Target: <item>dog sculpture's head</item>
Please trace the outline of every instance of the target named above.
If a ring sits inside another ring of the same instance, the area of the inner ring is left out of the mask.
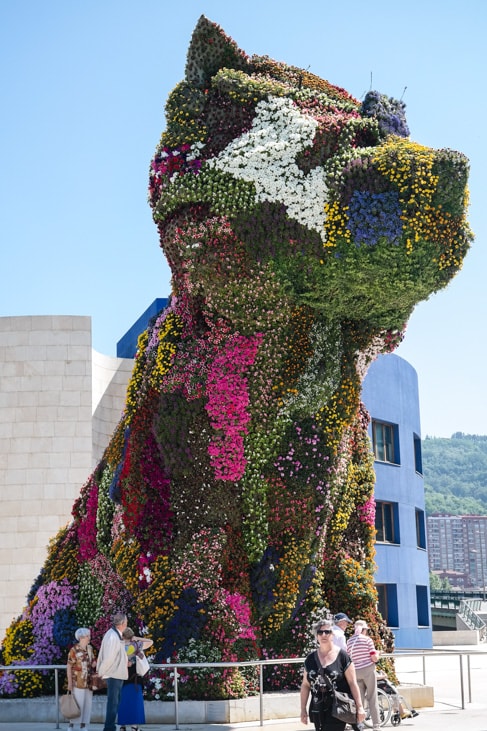
[[[249,57],[215,24],[201,16],[189,47],[185,79],[173,91],[167,103],[167,125],[151,167],[150,196],[163,247],[173,271],[173,285],[209,299],[222,278],[244,278],[268,268],[298,305],[307,305],[330,320],[367,321],[375,331],[402,326],[416,303],[443,287],[460,267],[471,238],[465,216],[468,163],[461,154],[448,150],[434,150],[410,141],[402,103],[370,91],[361,104],[345,91],[308,72],[264,57]]]

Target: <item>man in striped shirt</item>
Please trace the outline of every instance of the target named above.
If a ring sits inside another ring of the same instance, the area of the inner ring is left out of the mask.
[[[363,703],[366,695],[373,725],[373,731],[379,731],[380,721],[377,693],[377,685],[375,665],[379,658],[379,654],[375,649],[373,641],[368,635],[368,626],[364,620],[357,620],[354,625],[354,635],[347,641],[347,651],[351,658],[355,667],[356,676]]]

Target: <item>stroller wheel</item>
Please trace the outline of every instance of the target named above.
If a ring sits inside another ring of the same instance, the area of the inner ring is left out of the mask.
[[[401,718],[400,714],[396,712],[397,713],[393,713],[391,717],[391,724],[394,726],[398,726],[401,722]]]

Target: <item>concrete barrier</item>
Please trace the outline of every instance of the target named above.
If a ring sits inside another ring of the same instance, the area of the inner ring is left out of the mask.
[[[399,694],[403,696],[407,702],[412,708],[416,709],[434,706],[434,690],[432,686],[414,685],[401,685],[396,686]]]
[[[258,696],[240,699],[197,701],[180,701],[178,705],[180,724],[229,724],[256,721],[260,721],[260,701]],[[24,722],[56,722],[58,717],[54,696],[30,699],[0,699],[0,717],[3,722],[19,723]],[[263,720],[281,720],[299,717],[300,704],[298,692],[288,692],[263,694]],[[175,724],[175,706],[173,701],[145,701],[146,724]],[[434,689],[426,686],[398,686],[398,691],[412,707],[419,708],[434,705]],[[106,697],[95,695],[93,699],[92,715],[91,722],[96,723],[104,723]],[[59,713],[59,719],[63,722],[63,717]]]
[[[260,707],[259,696],[248,698],[227,700],[183,701],[178,702],[179,723],[186,724],[236,723],[260,720]],[[56,722],[58,715],[54,696],[30,699],[0,699],[0,717],[3,722],[19,723],[24,722]],[[299,716],[299,693],[275,693],[263,695],[263,716],[265,720],[295,718]],[[173,701],[145,701],[146,724],[175,724],[175,706]],[[106,697],[94,695],[91,722],[96,723],[104,723]],[[63,717],[59,713],[59,719],[63,722]]]
[[[479,644],[479,630],[444,630],[442,631],[433,631],[432,635],[433,639],[433,646],[436,647],[442,646],[475,645]]]

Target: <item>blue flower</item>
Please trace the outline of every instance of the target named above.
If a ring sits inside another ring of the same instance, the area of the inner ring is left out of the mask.
[[[385,238],[392,244],[398,245],[402,233],[403,225],[401,218],[401,210],[397,192],[393,191],[380,193],[371,193],[367,191],[354,191],[349,206],[347,227],[350,232],[357,247],[363,244],[371,246],[376,245],[380,238]]]

